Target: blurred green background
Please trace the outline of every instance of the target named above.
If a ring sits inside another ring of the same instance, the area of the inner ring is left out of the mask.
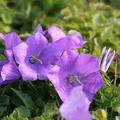
[[[70,34],[76,32],[81,33],[84,39],[88,42],[83,49],[79,49],[78,52],[89,53],[95,55],[99,57],[101,52],[102,48],[106,46],[111,48],[119,52],[120,50],[120,0],[0,0],[0,32],[5,34],[9,32],[16,32],[20,35],[23,40],[27,37],[32,33],[33,33],[37,25],[40,24],[43,26],[43,29],[47,29],[50,26],[54,25],[60,27],[65,33]],[[61,103],[54,89],[50,83],[46,81],[38,81],[34,82],[27,82],[22,83],[20,82],[0,87],[0,119],[5,120],[63,120],[59,114],[58,109]],[[115,88],[113,88],[113,85],[107,86],[107,85],[102,88],[96,96],[94,101],[91,106],[91,111],[93,114],[95,120],[120,120],[120,93],[119,78],[118,81],[118,86]],[[110,82],[115,78],[111,76],[111,73],[114,73],[114,65],[112,64],[105,78]],[[4,46],[0,38],[0,54],[3,54]],[[120,67],[118,67],[118,72],[120,71]],[[2,59],[4,56],[0,55]],[[49,91],[46,90],[49,89]]]

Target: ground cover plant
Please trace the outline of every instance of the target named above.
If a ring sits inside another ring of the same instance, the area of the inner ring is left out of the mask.
[[[106,0],[97,1],[89,0],[62,0],[39,0],[41,1],[33,0],[0,0],[0,69],[1,73],[0,82],[0,119],[3,120],[76,120],[87,120],[91,119],[96,120],[120,120],[120,72],[119,74],[120,68],[120,39],[120,1]],[[76,111],[77,107],[82,109]],[[40,53],[39,58],[37,55]],[[68,83],[66,85],[66,79]],[[72,112],[73,116],[70,115]]]

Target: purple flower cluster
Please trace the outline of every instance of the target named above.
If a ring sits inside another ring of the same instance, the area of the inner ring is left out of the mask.
[[[89,112],[89,108],[91,101],[92,103],[93,98],[96,93],[104,83],[101,75],[99,71],[100,69],[100,65],[98,60],[96,56],[91,55],[87,54],[80,54],[73,49],[81,48],[86,42],[83,39],[81,35],[76,33],[77,34],[66,35],[62,30],[57,27],[53,26],[44,31],[40,25],[38,25],[35,31],[35,33],[28,37],[25,41],[21,40],[19,36],[15,33],[10,33],[6,35],[0,34],[0,36],[4,41],[6,47],[5,50],[6,61],[0,61],[0,74],[1,72],[0,81],[0,85],[7,84],[19,80],[21,76],[24,81],[34,81],[38,79],[43,80],[50,80],[59,96],[63,102],[62,106],[60,108],[60,112],[63,117],[68,120],[91,120],[91,115]],[[53,42],[48,42],[50,40]]]

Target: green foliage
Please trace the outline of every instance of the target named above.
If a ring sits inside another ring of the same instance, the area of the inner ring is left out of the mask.
[[[83,49],[79,49],[78,51],[84,53],[89,53],[100,57],[101,50],[105,46],[110,47],[115,50],[119,52],[120,50],[120,5],[120,1],[116,0],[116,2],[113,0],[91,0],[88,3],[87,0],[38,0],[40,1],[34,0],[0,0],[0,32],[5,34],[9,32],[15,31],[20,35],[23,40],[32,33],[35,28],[37,24],[42,24],[44,30],[45,29],[52,25],[55,25],[61,28],[65,33],[70,34],[74,32],[78,32],[82,34],[83,38],[88,42]],[[33,82],[26,82],[20,81],[9,85],[1,86],[0,89],[0,119],[3,120],[64,120],[60,116],[58,110],[61,102],[57,94],[52,86],[49,81],[41,81],[40,80]],[[90,110],[95,120],[120,120],[120,81],[119,83],[120,78],[118,76],[116,86],[113,86],[114,80],[114,64],[112,64],[107,74],[104,74],[103,77],[105,81],[105,84],[95,96],[94,100],[91,106]],[[4,45],[2,40],[0,38],[0,60],[5,60],[5,57],[1,54],[3,54]],[[118,74],[120,71],[120,67],[118,64]]]

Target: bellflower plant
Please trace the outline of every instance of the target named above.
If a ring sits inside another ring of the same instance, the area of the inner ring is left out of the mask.
[[[60,50],[53,45],[54,44],[48,43],[48,40],[46,38],[41,32],[40,26],[37,27],[36,33],[27,38],[28,39],[24,42],[23,42],[17,46],[13,48],[14,53],[16,62],[19,64],[19,70],[23,78],[23,80],[34,80],[38,79],[38,78],[42,80],[46,80],[47,79],[46,75],[48,72],[53,66],[59,58],[59,57],[61,54]]]
[[[20,73],[19,72],[16,64],[13,58],[13,54],[11,50],[5,50],[5,55],[7,59],[6,61],[0,61],[0,74],[1,72],[0,77],[0,85],[6,84],[17,81],[20,77]]]
[[[54,86],[62,101],[64,101],[69,96],[71,91],[74,87],[83,85],[83,89],[86,93],[89,99],[90,100],[92,101],[93,96],[100,88],[103,84],[104,83],[101,75],[99,71],[99,62],[96,56],[84,54],[78,54],[77,52],[71,51],[65,51],[58,64],[59,65],[54,66],[50,71],[47,76]]]
[[[84,88],[82,86],[78,86],[78,87],[73,88],[70,94],[70,95],[64,102],[61,106],[59,110],[60,110],[60,112],[61,116],[65,118],[67,120],[92,120],[92,117],[90,113],[89,112],[89,108],[90,102],[87,97],[85,93],[84,93],[82,89]]]
[[[110,47],[107,51],[106,47],[104,47],[101,54],[100,61],[100,70],[103,72],[107,72],[108,69],[111,63],[114,58],[115,54],[115,51],[111,52],[111,48]]]

